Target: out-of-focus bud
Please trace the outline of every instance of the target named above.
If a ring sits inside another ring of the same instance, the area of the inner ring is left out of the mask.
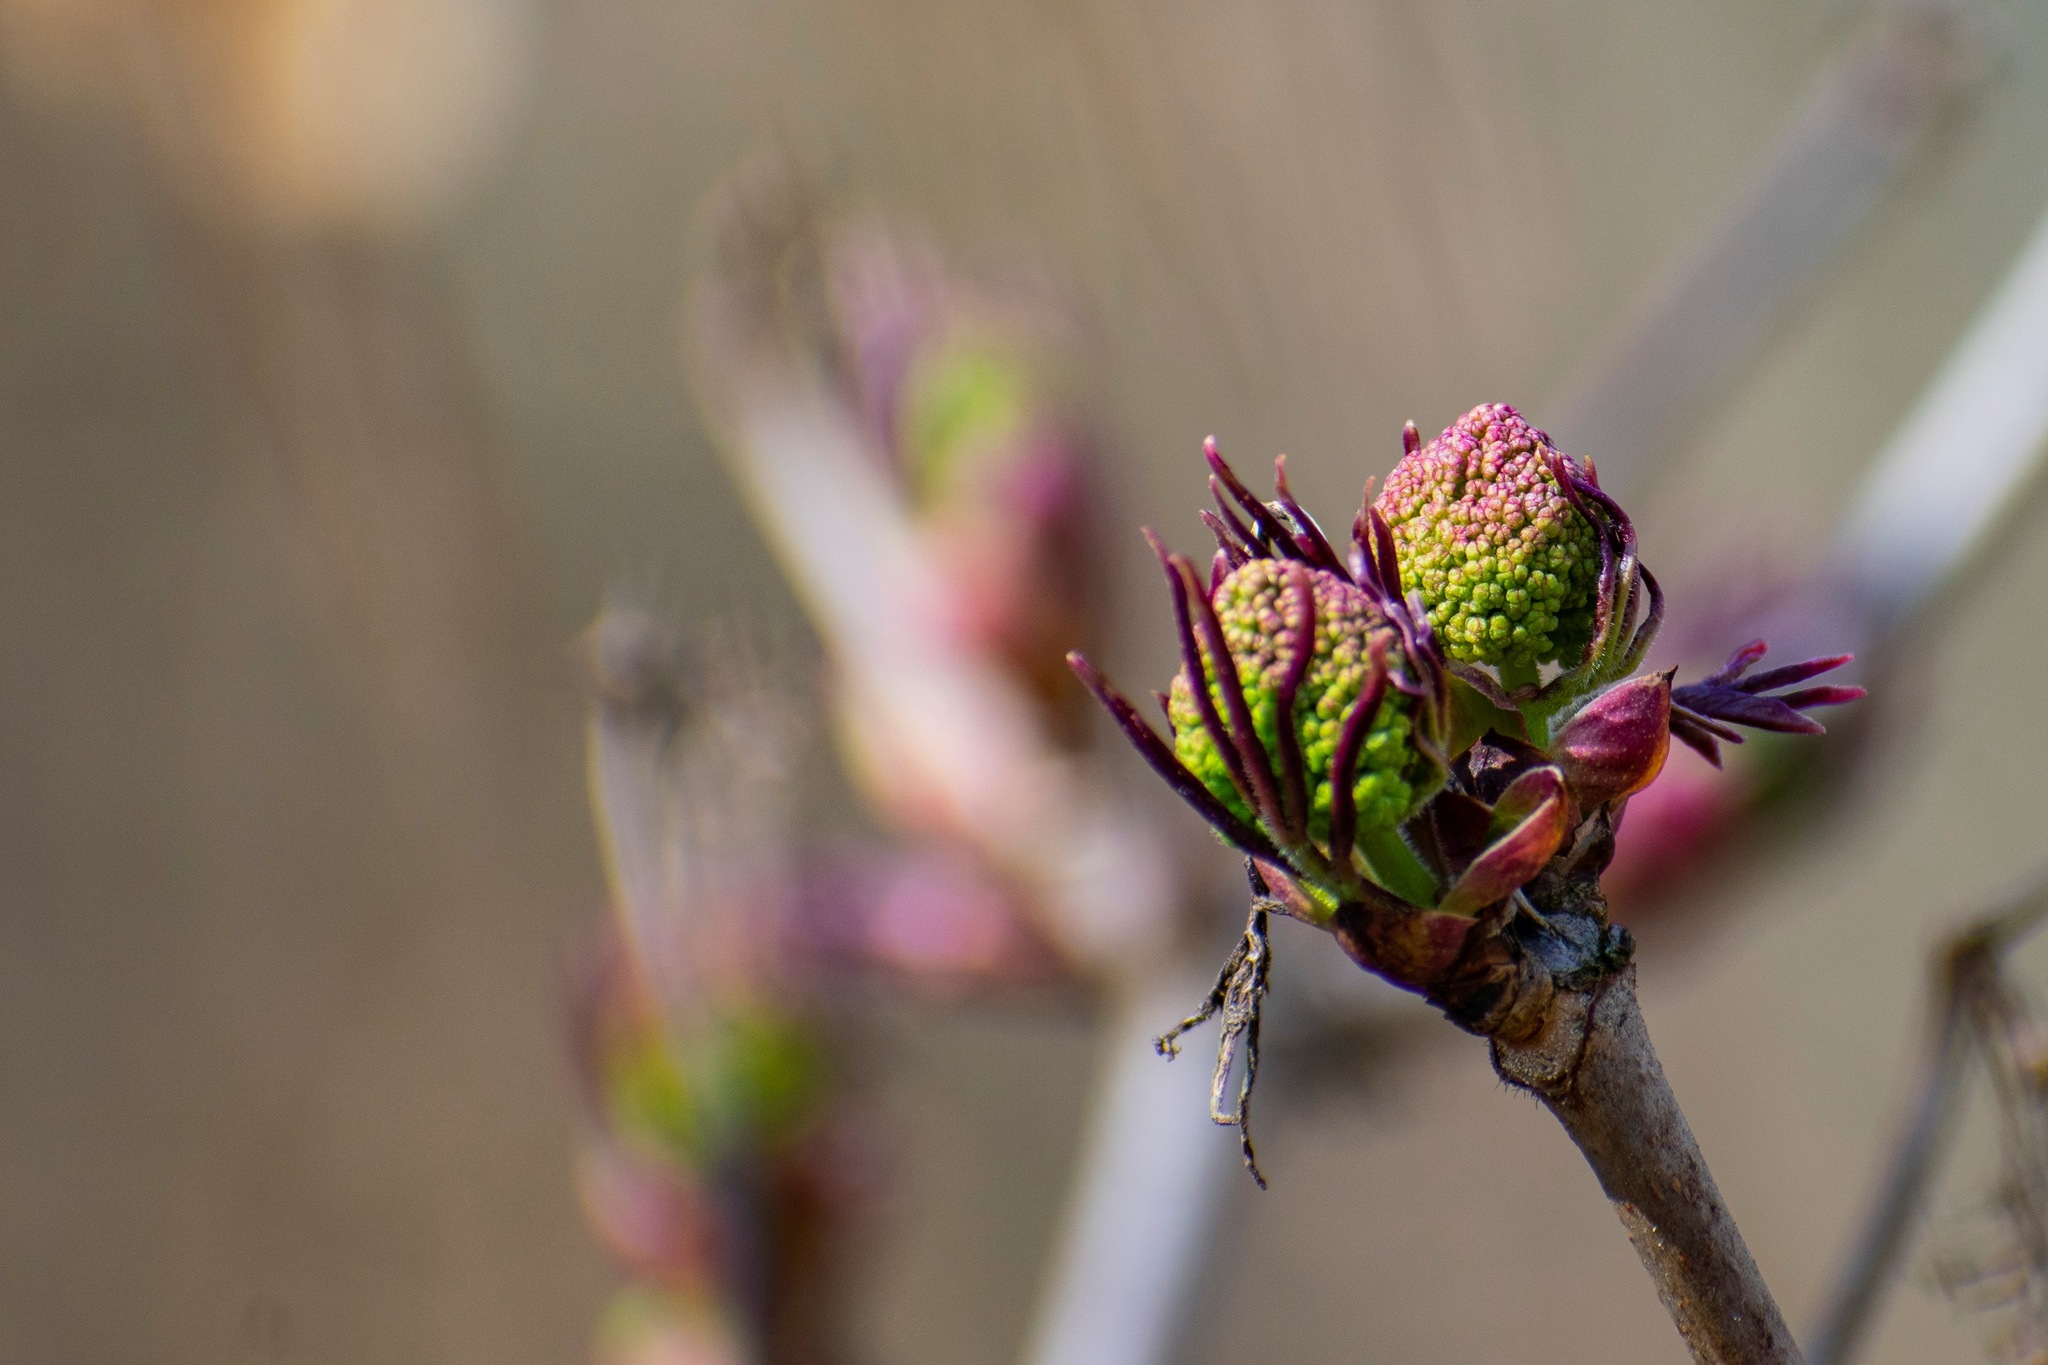
[[[1088,438],[1067,384],[1078,337],[1053,290],[1023,276],[972,280],[949,272],[937,251],[912,232],[867,222],[825,229],[818,245],[830,303],[831,351],[878,456],[898,481],[914,521],[943,572],[945,627],[965,644],[996,656],[1040,697],[1061,739],[1078,738],[1071,706],[1079,698],[1061,662],[1068,647],[1093,640],[1102,612]]]
[[[694,1296],[637,1287],[622,1291],[608,1307],[599,1325],[593,1365],[748,1365],[754,1358],[729,1320],[712,1304]]]
[[[849,775],[893,829],[971,849],[1010,887],[1014,902],[1073,967],[1121,968],[1162,948],[1173,927],[1172,873],[1141,809],[1110,795],[1086,761],[1085,702],[1061,665],[1066,649],[1091,637],[1106,603],[1093,552],[1094,513],[1085,492],[1086,443],[1063,383],[1067,337],[1048,291],[950,275],[918,237],[823,220],[788,167],[767,161],[743,168],[719,202],[719,267],[699,284],[693,309],[692,374],[742,488],[826,642]]]
[[[1548,751],[1563,771],[1575,799],[1585,812],[1647,788],[1662,770],[1669,750],[1671,731],[1671,676],[1669,672],[1638,676],[1611,687],[1574,716],[1560,730]]]
[[[727,1225],[743,1212],[715,1192],[725,1172],[739,1167],[795,1162],[820,1123],[825,1090],[821,1048],[801,1021],[762,1002],[729,1001],[722,1009],[698,1011],[694,1029],[682,1034],[658,1013],[630,959],[614,947],[593,966],[576,1003],[575,1058],[589,1116],[591,1137],[579,1159],[579,1184],[590,1220],[616,1254],[641,1275],[664,1284],[713,1293],[749,1271],[732,1259],[748,1240],[744,1229]]]
[[[737,659],[730,638],[704,658],[684,650],[642,611],[612,610],[591,633],[590,778],[617,913],[572,1002],[572,1051],[583,1105],[577,1180],[590,1223],[663,1309],[640,1333],[605,1340],[600,1355],[618,1362],[812,1360],[827,1325],[815,1313],[849,1201],[822,1024],[811,989],[816,948],[803,938],[786,831],[793,740],[781,701]]]

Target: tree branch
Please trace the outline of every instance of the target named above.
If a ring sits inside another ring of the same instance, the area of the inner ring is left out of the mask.
[[[1493,1062],[1501,1078],[1538,1096],[1566,1128],[1609,1196],[1675,1324],[1699,1365],[1801,1365],[1798,1348],[1719,1193],[1658,1061],[1637,1005],[1632,965],[1585,989],[1560,991],[1536,1035],[1524,1042],[1493,1041]]]

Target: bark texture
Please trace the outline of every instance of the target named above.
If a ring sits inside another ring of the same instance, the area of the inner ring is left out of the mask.
[[[1614,1206],[1683,1339],[1700,1365],[1801,1365],[1801,1354],[1721,1197],[1666,1079],[1637,1006],[1632,965],[1583,990],[1559,991],[1538,1033],[1522,1042],[1493,1040],[1496,1071],[1511,1084],[1535,1093],[1554,1113],[1582,1152]]]

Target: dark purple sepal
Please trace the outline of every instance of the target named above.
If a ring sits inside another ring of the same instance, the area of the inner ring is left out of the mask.
[[[1320,927],[1330,919],[1330,907],[1321,901],[1301,883],[1293,870],[1274,857],[1254,856],[1253,862],[1278,910],[1292,918]]]
[[[1510,784],[1495,804],[1490,830],[1496,838],[1476,857],[1441,900],[1437,909],[1446,914],[1474,915],[1500,901],[1533,878],[1558,850],[1569,830],[1570,802],[1561,770],[1548,766],[1527,771]]]
[[[1248,806],[1257,806],[1251,782],[1209,691],[1201,647],[1197,640],[1190,601],[1191,590],[1188,580],[1179,572],[1174,557],[1151,529],[1145,527],[1142,534],[1158,559],[1168,581],[1183,669],[1201,725],[1223,762],[1236,790]]]
[[[1428,993],[1458,965],[1481,922],[1473,917],[1414,907],[1373,886],[1364,897],[1346,901],[1329,920],[1329,928],[1347,954],[1362,967],[1408,989]]]
[[[1382,646],[1376,641],[1370,643],[1370,670],[1366,680],[1345,717],[1333,755],[1330,772],[1331,790],[1329,837],[1334,860],[1341,868],[1349,865],[1348,857],[1337,856],[1335,851],[1351,849],[1356,836],[1355,786],[1357,762],[1365,740],[1390,685]]]
[[[1099,701],[1152,769],[1225,840],[1254,858],[1279,859],[1279,852],[1263,833],[1234,814],[1180,760],[1170,745],[1147,724],[1134,706],[1078,652],[1068,654],[1067,661],[1085,688]]]
[[[1218,543],[1217,562],[1226,566],[1225,572],[1240,567],[1251,558],[1249,548],[1234,536],[1228,524],[1214,512],[1204,509],[1198,514],[1203,523],[1211,531]],[[1212,591],[1215,582],[1220,581],[1212,570]]]
[[[1276,504],[1289,523],[1305,562],[1316,568],[1328,570],[1341,578],[1348,576],[1348,569],[1319,526],[1292,495],[1286,472],[1286,456],[1280,455],[1275,458],[1275,478]]]
[[[1850,685],[1823,685],[1782,694],[1780,698],[1788,706],[1802,710],[1815,707],[1839,705],[1863,699],[1867,694],[1863,687]]]
[[[1720,743],[1741,744],[1746,740],[1740,732],[1727,725],[1704,718],[1674,706],[1670,722],[1673,737],[1685,743],[1717,767],[1721,766]]]
[[[1311,665],[1317,621],[1311,571],[1306,565],[1290,564],[1283,568],[1285,625],[1294,646],[1276,692],[1276,747],[1279,751],[1280,798],[1287,829],[1304,837],[1308,828],[1309,793],[1304,760],[1294,716],[1299,690]]]
[[[1852,662],[1854,657],[1851,653],[1811,659],[1795,664],[1781,666],[1744,678],[1739,667],[1732,676],[1725,671],[1705,680],[1709,682],[1735,686],[1743,691],[1752,693],[1765,692],[1795,685]],[[1736,656],[1752,662],[1762,656],[1764,642],[1756,641],[1756,654],[1750,655],[1747,647]]]
[[[1780,698],[1754,695],[1731,688],[1702,683],[1674,689],[1673,702],[1698,716],[1752,729],[1797,734],[1820,734],[1826,731],[1821,723],[1801,714]]]
[[[1580,809],[1588,811],[1641,790],[1658,775],[1667,757],[1671,733],[1671,672],[1637,676],[1613,686],[1574,716],[1555,737],[1548,752],[1560,767]]]
[[[1732,685],[1753,665],[1763,658],[1769,647],[1764,639],[1754,639],[1734,651],[1722,669],[1702,680],[1710,684]]]
[[[1405,827],[1412,843],[1436,876],[1440,885],[1454,882],[1490,843],[1493,809],[1478,798],[1448,787],[1437,793]]]
[[[1389,525],[1371,501],[1372,485],[1368,483],[1365,490],[1365,501],[1354,521],[1352,534],[1354,545],[1351,561],[1357,583],[1383,605],[1401,602],[1398,551]]]
[[[1224,515],[1236,521],[1229,504],[1234,502],[1249,520],[1250,528],[1245,535],[1252,557],[1276,558],[1315,562],[1314,551],[1300,541],[1280,514],[1253,494],[1220,453],[1215,437],[1205,438],[1204,455],[1213,475],[1212,485],[1221,484],[1216,500]],[[1343,565],[1336,564],[1337,571],[1343,573]]]
[[[1648,592],[1648,607],[1625,651],[1618,671],[1624,676],[1640,667],[1661,629],[1666,609],[1665,595],[1657,579],[1647,566],[1638,562],[1637,569],[1643,586]]]
[[[1589,462],[1578,462],[1560,452],[1552,452],[1548,466],[1566,499],[1595,531],[1601,559],[1592,636],[1579,663],[1542,690],[1547,697],[1561,688],[1580,689],[1623,677],[1640,665],[1662,625],[1665,598],[1657,580],[1641,565],[1635,528],[1628,514],[1599,485]]]
[[[1746,676],[1749,669],[1763,658],[1768,649],[1764,640],[1753,640],[1735,651],[1721,669],[1700,682],[1672,689],[1672,734],[1719,766],[1718,741],[1741,743],[1743,738],[1732,726],[1782,733],[1823,734],[1826,727],[1803,712],[1816,707],[1838,705],[1863,698],[1862,687],[1825,684],[1767,696],[1769,690],[1801,683],[1853,661],[1849,654],[1816,658]]]
[[[1710,732],[1682,712],[1674,711],[1670,723],[1672,736],[1692,749],[1713,766],[1717,768],[1721,767],[1720,738]],[[1738,735],[1732,742],[1742,742]]]
[[[1298,842],[1305,828],[1298,828],[1290,821],[1270,755],[1260,740],[1238,668],[1211,599],[1203,592],[1194,565],[1182,555],[1167,555],[1168,570],[1178,576],[1192,612],[1195,635],[1213,665],[1214,680],[1224,702],[1222,714],[1229,742],[1251,787],[1246,799],[1265,827],[1290,843]],[[1190,674],[1190,688],[1198,693],[1207,692],[1202,680]]]

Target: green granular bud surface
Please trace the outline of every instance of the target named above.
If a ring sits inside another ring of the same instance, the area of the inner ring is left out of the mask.
[[[1328,843],[1331,791],[1330,769],[1344,720],[1370,674],[1372,640],[1378,637],[1390,663],[1399,659],[1399,634],[1360,589],[1327,571],[1303,570],[1309,578],[1316,611],[1311,661],[1296,696],[1292,724],[1302,751],[1311,800],[1310,835],[1319,845]],[[1300,642],[1286,620],[1285,564],[1261,558],[1239,567],[1219,584],[1212,601],[1242,685],[1257,734],[1278,776],[1278,691]],[[1361,749],[1353,791],[1359,837],[1407,818],[1418,799],[1426,763],[1411,743],[1410,699],[1390,687]],[[1255,822],[1254,813],[1232,784],[1227,767],[1202,723],[1185,669],[1173,679],[1168,706],[1178,756],[1212,793],[1243,819]],[[1202,656],[1211,699],[1227,726],[1227,714],[1206,649]]]
[[[1448,655],[1463,662],[1525,669],[1551,662],[1575,663],[1591,639],[1598,591],[1599,549],[1594,529],[1570,503],[1547,463],[1556,448],[1510,406],[1490,403],[1476,407],[1419,450],[1405,457],[1391,472],[1375,505],[1392,530],[1400,560],[1403,591],[1420,593],[1441,646]]]

